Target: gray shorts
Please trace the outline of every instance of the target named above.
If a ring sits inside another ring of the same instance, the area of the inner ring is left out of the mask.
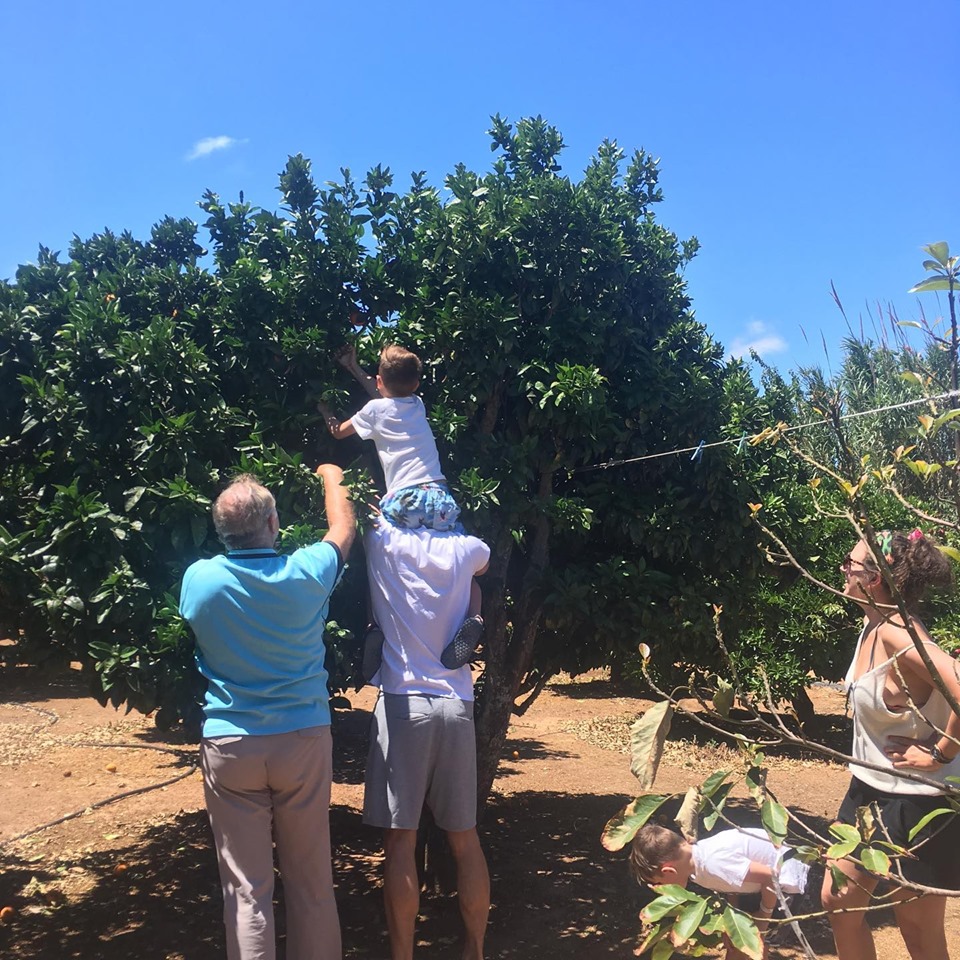
[[[445,697],[395,695],[381,692],[373,714],[365,779],[363,821],[380,828],[417,829],[424,804],[429,807],[438,826],[448,832],[464,831],[476,827],[476,747],[473,717],[474,702]]]

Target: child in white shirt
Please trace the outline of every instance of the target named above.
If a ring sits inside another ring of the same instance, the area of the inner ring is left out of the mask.
[[[630,866],[636,881],[650,885],[675,884],[686,887],[690,880],[710,891],[732,895],[760,893],[759,909],[753,915],[762,934],[778,901],[772,878],[776,869],[782,891],[786,894],[799,894],[805,891],[809,866],[797,858],[782,859],[790,848],[785,846],[777,848],[761,828],[733,828],[720,831],[701,840],[689,842],[678,832],[649,822],[637,832],[632,842]]]
[[[416,395],[423,365],[416,355],[400,346],[391,343],[382,350],[377,377],[368,376],[357,363],[355,348],[346,346],[338,356],[339,361],[360,383],[372,399],[351,418],[341,421],[322,403],[318,405],[332,436],[338,440],[357,434],[361,439],[373,439],[384,472],[386,493],[380,504],[380,511],[388,521],[402,528],[428,527],[438,531],[457,530],[460,509],[450,493],[440,466],[438,451],[422,400]]]
[[[441,469],[435,439],[428,422],[423,402],[416,394],[422,372],[422,364],[418,356],[395,343],[382,349],[377,377],[367,375],[359,365],[353,345],[345,346],[337,356],[341,365],[356,378],[372,399],[350,418],[342,421],[322,402],[317,404],[331,435],[338,440],[354,435],[374,441],[384,473],[386,492],[380,503],[381,514],[395,526],[414,529],[422,526],[438,531],[463,531],[459,521],[460,509],[450,492]],[[469,661],[482,636],[483,622],[480,616],[481,596],[479,587],[474,582],[467,619],[442,654],[441,660],[446,669],[454,669]],[[365,652],[365,663],[380,659]]]

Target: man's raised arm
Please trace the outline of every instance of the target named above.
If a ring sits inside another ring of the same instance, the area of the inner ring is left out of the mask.
[[[332,464],[322,464],[316,468],[316,474],[322,479],[324,486],[325,507],[328,525],[328,531],[322,541],[336,545],[344,562],[354,541],[356,530],[356,522],[354,508],[348,498],[347,488],[343,484],[343,473],[340,467]]]

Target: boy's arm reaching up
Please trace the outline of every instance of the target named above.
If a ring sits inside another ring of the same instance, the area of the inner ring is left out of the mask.
[[[351,344],[346,344],[337,352],[336,359],[360,384],[371,398],[377,398],[381,396],[377,382],[377,378],[366,373],[358,364],[355,347]]]
[[[324,418],[325,423],[332,437],[338,441],[355,434],[356,430],[351,419],[341,420],[335,416],[329,406],[322,401],[318,401],[317,406],[318,410]]]

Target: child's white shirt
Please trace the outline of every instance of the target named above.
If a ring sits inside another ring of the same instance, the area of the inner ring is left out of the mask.
[[[424,405],[417,395],[397,398],[374,398],[350,419],[359,437],[374,441],[384,472],[387,495],[403,488],[433,482],[444,482],[435,440],[428,422]]]
[[[761,889],[760,883],[745,880],[751,863],[756,862],[774,868],[789,847],[775,847],[763,829],[757,828],[723,830],[696,842],[692,846],[694,872],[691,879],[704,888],[721,893],[756,893]],[[802,893],[805,889],[809,867],[797,858],[793,857],[780,863],[779,881],[784,893]]]

